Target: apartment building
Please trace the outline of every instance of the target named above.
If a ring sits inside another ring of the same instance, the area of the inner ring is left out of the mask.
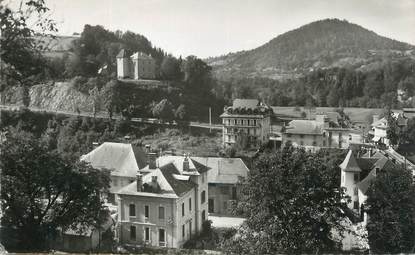
[[[121,189],[117,192],[118,204],[118,238],[121,244],[157,246],[180,248],[184,243],[201,230],[203,221],[207,220],[208,213],[207,208],[208,189],[207,178],[207,172],[209,168],[187,156],[163,156],[150,163],[138,172],[135,181]]]
[[[221,116],[223,125],[223,146],[238,146],[242,148],[257,148],[268,141],[271,127],[271,122],[272,108],[256,99],[235,99],[232,106],[225,107],[224,112]]]

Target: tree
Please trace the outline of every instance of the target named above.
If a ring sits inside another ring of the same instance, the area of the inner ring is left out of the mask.
[[[343,229],[341,221],[344,217],[343,209],[347,206],[342,201],[345,193],[339,184],[339,178],[333,178],[335,172],[340,172],[336,160],[327,161],[327,155],[323,153],[314,154],[288,146],[279,152],[260,155],[256,160],[253,168],[243,186],[242,193],[243,200],[238,206],[238,210],[245,212],[247,220],[245,225],[238,236],[225,245],[228,252],[233,252],[237,254],[250,254],[301,253],[299,252],[309,253],[328,252],[336,249],[338,244],[333,238],[332,231],[336,230],[341,234]]]
[[[55,234],[58,229],[65,230],[69,228],[81,230],[89,226],[99,226],[105,213],[100,193],[108,191],[110,179],[108,171],[97,170],[84,162],[74,162],[61,157],[56,151],[49,151],[46,145],[39,139],[28,133],[14,129],[10,129],[5,141],[1,145],[1,156],[0,167],[2,171],[2,184],[1,195],[4,208],[3,226],[9,229],[13,229],[17,232],[18,242],[17,249],[31,251],[43,249],[46,243],[46,237]]]
[[[154,107],[152,111],[154,117],[160,118],[162,120],[171,120],[173,117],[173,105],[167,99],[163,99],[156,105]]]
[[[191,92],[199,94],[203,94],[207,92],[210,92],[212,79],[211,74],[211,67],[202,60],[194,56],[188,56],[184,64],[184,72],[185,76],[184,78],[186,85],[186,89],[190,90]]]
[[[160,69],[161,76],[163,79],[170,80],[179,80],[182,78],[181,65],[180,61],[175,58],[171,56],[167,56],[163,58]]]
[[[377,174],[376,179],[372,181],[367,193],[367,199],[365,203],[365,210],[368,215],[368,222],[367,227],[369,244],[370,248],[373,253],[413,253],[415,246],[415,222],[414,218],[415,214],[415,192],[412,175],[411,171],[395,166],[384,170]]]
[[[388,138],[391,145],[399,145],[401,142],[401,138],[402,134],[400,126],[399,128],[398,118],[394,116],[394,115],[390,108],[387,108],[385,112],[385,116],[387,120],[388,125],[387,132],[387,138]]]
[[[2,69],[2,83],[1,90],[5,90],[7,86],[28,86],[32,85],[38,76],[44,73],[47,68],[47,63],[41,52],[49,47],[44,39],[50,34],[57,31],[54,21],[48,18],[49,10],[46,6],[44,0],[21,0],[16,9],[12,9],[5,4],[0,4],[0,24],[2,35],[0,38],[1,49],[0,56],[1,61],[5,63]]]
[[[119,106],[119,104],[118,81],[114,80],[111,80],[103,87],[102,92],[104,98],[103,101],[109,115],[109,118],[112,119],[113,113],[118,110]]]

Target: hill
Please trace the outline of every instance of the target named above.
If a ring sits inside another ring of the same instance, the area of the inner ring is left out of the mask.
[[[365,68],[375,66],[385,58],[395,58],[408,57],[415,58],[415,46],[378,35],[374,32],[344,20],[332,19],[327,19],[310,23],[299,28],[280,35],[263,45],[255,49],[230,54],[206,60],[212,67],[217,78],[221,79],[254,77],[258,76],[278,79],[295,78],[317,69],[339,67]]]

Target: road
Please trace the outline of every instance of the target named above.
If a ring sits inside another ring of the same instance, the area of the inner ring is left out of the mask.
[[[67,111],[56,111],[45,109],[38,108],[34,107],[28,107],[29,110],[35,112],[44,112],[57,114],[61,114],[69,116],[93,117],[95,116],[89,112],[81,112],[79,113]],[[130,119],[132,122],[150,124],[163,125],[176,126],[179,124],[175,121],[168,122],[155,118],[143,118],[135,117]],[[209,123],[197,122],[192,121],[188,122],[187,126],[217,130],[222,130],[222,124],[214,124],[210,125]],[[0,105],[0,109],[9,111],[18,110],[22,108],[21,106]],[[107,113],[100,112],[96,114],[95,118],[108,119],[109,117]],[[123,117],[119,115],[114,115],[112,119],[120,119]]]

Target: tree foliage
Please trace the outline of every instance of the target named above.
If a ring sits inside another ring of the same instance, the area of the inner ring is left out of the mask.
[[[414,253],[415,235],[415,192],[412,175],[411,171],[396,167],[388,169],[377,174],[376,178],[369,187],[367,195],[367,199],[365,205],[365,209],[368,215],[368,222],[367,226],[370,249],[375,253]]]
[[[156,105],[154,107],[152,111],[154,116],[163,120],[172,120],[174,116],[173,110],[173,106],[169,100],[165,99],[163,99]]]
[[[286,147],[281,151],[271,154],[263,154],[256,160],[243,189],[243,200],[238,209],[244,211],[247,217],[246,224],[237,236],[225,245],[227,251],[239,254],[253,254],[295,253],[302,252],[310,253],[334,251],[338,245],[331,232],[335,230],[341,233],[343,229],[341,222],[344,216],[342,209],[345,205],[341,202],[345,195],[339,184],[339,179],[334,172],[341,172],[337,165],[338,161],[327,160],[328,156],[325,152],[314,154],[290,147]]]
[[[63,158],[55,151],[51,151],[46,144],[29,133],[15,129],[10,129],[5,140],[1,145],[1,154],[0,167],[2,171],[2,186],[1,193],[4,209],[3,226],[18,231],[18,247],[13,247],[22,250],[34,250],[44,248],[46,237],[52,235],[59,229],[65,230],[69,228],[80,229],[90,226],[96,226],[100,224],[105,214],[100,192],[106,192],[109,187],[109,172],[94,169],[86,163],[73,161]]]

